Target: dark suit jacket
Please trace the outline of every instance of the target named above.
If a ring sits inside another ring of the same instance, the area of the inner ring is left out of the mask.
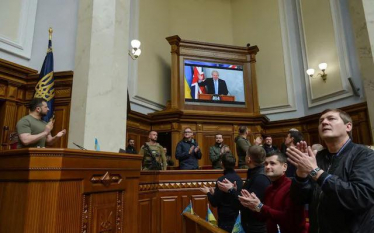
[[[208,94],[215,94],[215,92],[213,78],[208,78],[203,81],[198,83],[199,86],[205,86],[206,89]],[[228,93],[228,91],[227,86],[225,81],[221,79],[218,79],[218,95],[227,95]]]

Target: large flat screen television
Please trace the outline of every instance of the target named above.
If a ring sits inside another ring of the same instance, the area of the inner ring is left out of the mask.
[[[184,79],[185,103],[188,104],[209,105],[232,106],[245,106],[245,95],[243,73],[243,67],[240,65],[217,63],[193,60],[184,60]]]

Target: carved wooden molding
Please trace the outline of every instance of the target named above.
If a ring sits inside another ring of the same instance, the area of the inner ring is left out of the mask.
[[[209,187],[213,187],[216,185],[216,181],[199,181],[197,182],[168,182],[156,183],[140,184],[139,187],[139,191],[152,191],[156,190],[179,189],[198,188],[205,186]]]
[[[86,233],[88,232],[89,216],[90,196],[88,195],[83,195],[83,200],[82,219],[82,227],[81,231],[82,233]]]
[[[124,192],[117,192],[117,202],[116,219],[116,231],[118,232],[122,232],[122,221],[121,221],[123,218],[123,198]]]
[[[107,187],[113,184],[118,184],[122,181],[122,177],[118,174],[110,174],[108,170],[104,175],[96,175],[92,176],[91,181],[91,183],[96,184],[102,184]]]

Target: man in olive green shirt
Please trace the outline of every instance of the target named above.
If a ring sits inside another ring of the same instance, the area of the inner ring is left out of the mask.
[[[149,134],[149,142],[146,142],[141,148],[139,154],[143,155],[142,168],[144,170],[166,170],[167,168],[167,163],[165,153],[163,147],[158,143],[157,142],[158,133],[155,131],[150,131]]]
[[[240,126],[239,129],[239,135],[235,138],[236,148],[238,159],[238,164],[239,168],[244,169],[248,169],[248,167],[246,164],[245,159],[247,152],[248,149],[251,145],[249,141],[247,139],[249,132],[248,128],[245,126]]]
[[[31,100],[29,107],[29,115],[22,118],[18,121],[16,126],[19,139],[17,148],[34,147],[38,147],[43,148],[46,144],[51,145],[64,135],[67,133],[65,129],[56,134],[53,138],[51,135],[51,132],[53,128],[54,123],[54,119],[52,119],[47,123],[41,119],[48,113],[49,109],[45,100],[41,98],[35,98]]]
[[[215,137],[215,141],[216,141],[215,145],[210,147],[209,150],[209,156],[212,163],[212,168],[215,169],[222,169],[221,159],[222,151],[222,150],[226,145],[223,144],[223,138],[222,134],[216,134]]]

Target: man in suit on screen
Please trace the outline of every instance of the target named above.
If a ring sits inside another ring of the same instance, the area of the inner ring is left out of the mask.
[[[208,78],[204,79],[203,75],[199,75],[199,79],[198,84],[200,87],[204,87],[204,85],[206,89],[208,94],[223,95],[227,95],[228,93],[228,91],[227,86],[225,81],[221,79],[219,79],[219,75],[218,71],[214,70],[213,70],[211,74],[212,74],[212,78]]]

